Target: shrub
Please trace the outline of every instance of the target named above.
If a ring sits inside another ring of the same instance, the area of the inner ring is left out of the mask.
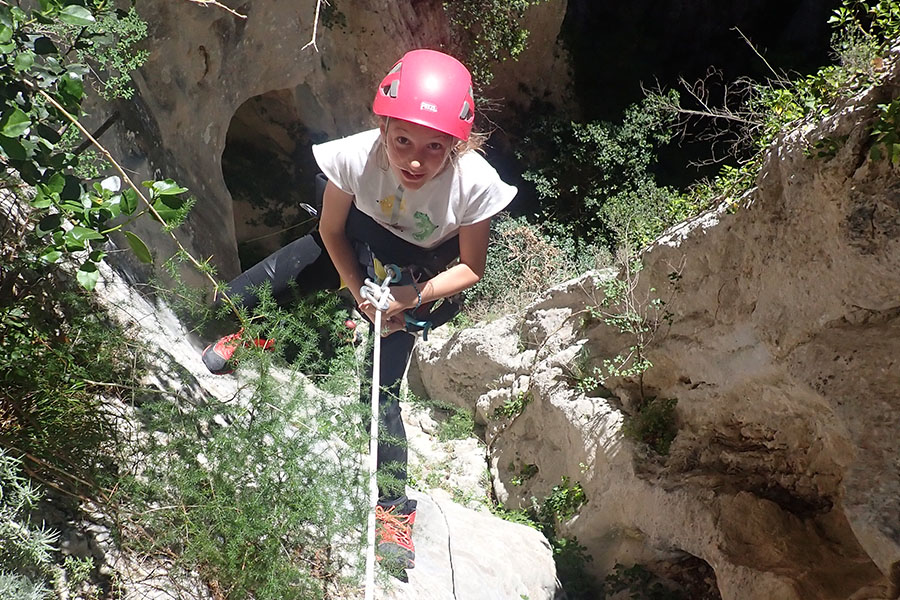
[[[599,590],[592,578],[586,571],[587,563],[593,559],[576,537],[566,538],[558,533],[558,523],[572,517],[587,500],[585,493],[580,483],[571,484],[568,477],[563,476],[560,481],[541,502],[533,496],[531,509],[510,511],[500,507],[493,507],[494,514],[512,522],[528,525],[542,532],[549,542],[552,549],[558,577],[563,586],[567,598],[574,600],[586,600],[596,598]],[[520,472],[529,478],[538,471],[536,465],[525,465]]]
[[[663,108],[657,98],[650,98],[628,108],[621,123],[602,122],[579,123],[552,117],[540,117],[519,145],[517,155],[525,170],[524,178],[533,183],[539,201],[542,223],[557,236],[572,239],[579,249],[592,244],[604,246],[611,252],[624,241],[621,223],[628,222],[635,239],[645,242],[659,234],[671,221],[660,216],[667,214],[667,207],[677,197],[673,190],[658,185],[651,170],[656,161],[656,150],[671,139],[670,123],[674,120]]]
[[[18,474],[22,463],[0,447],[0,536],[3,550],[0,554],[0,597],[9,600],[43,600],[52,596],[47,584],[52,573],[54,547],[58,534],[42,527],[36,527],[31,523],[30,514],[40,498],[40,493],[29,480]]]
[[[571,240],[551,236],[539,227],[531,224],[523,217],[512,217],[503,213],[491,223],[491,237],[484,276],[482,280],[466,293],[465,315],[475,321],[493,316],[517,312],[522,309],[553,285],[574,277],[590,269],[608,265],[609,255],[596,247],[581,248],[578,252]]]
[[[634,440],[647,445],[658,454],[667,456],[671,443],[677,434],[677,429],[675,421],[675,408],[677,404],[677,399],[669,399],[649,398],[643,402],[634,415],[626,416],[622,429],[624,434]]]
[[[367,490],[358,459],[367,449],[365,405],[354,401],[347,403],[309,395],[298,371],[303,369],[327,389],[329,372],[354,372],[352,346],[344,343],[330,355],[323,348],[319,330],[341,331],[344,316],[330,311],[335,305],[307,303],[289,312],[277,308],[266,290],[261,293],[262,301],[245,335],[273,337],[278,353],[241,347],[237,356],[246,379],[240,397],[224,403],[196,397],[188,406],[165,399],[144,403],[140,414],[151,434],[128,461],[136,468],[122,483],[125,502],[121,508],[130,512],[123,543],[137,552],[172,556],[177,568],[197,572],[212,587],[231,599],[278,600],[325,598],[343,586],[358,583],[368,504]],[[289,362],[293,370],[276,372],[273,367]],[[286,340],[296,341],[295,348],[287,347]]]
[[[489,85],[493,79],[493,66],[510,58],[515,59],[526,47],[529,32],[520,26],[520,22],[527,8],[547,0],[453,0],[443,2],[444,11],[448,16],[454,38],[454,44],[459,47],[472,74],[477,91]]]
[[[104,409],[101,395],[116,396],[128,392],[140,364],[133,344],[119,328],[112,324],[102,308],[59,267],[48,265],[35,256],[35,241],[26,234],[18,236],[14,219],[0,215],[4,264],[0,272],[0,343],[0,443],[25,456],[29,468],[36,476],[69,485],[110,472],[109,461],[117,441],[114,415]]]

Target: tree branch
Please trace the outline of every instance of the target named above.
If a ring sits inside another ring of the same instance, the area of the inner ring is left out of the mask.
[[[105,157],[119,174],[123,180],[137,195],[144,203],[152,215],[161,223],[166,222],[157,211],[141,190],[106,148],[71,114],[49,94],[31,82],[23,79],[26,84],[43,97],[80,131]],[[214,289],[218,290],[219,284],[202,263],[197,260],[184,246],[172,231],[167,231],[180,251],[213,285]],[[239,311],[226,292],[221,291],[223,300],[232,310],[239,320],[243,322]]]

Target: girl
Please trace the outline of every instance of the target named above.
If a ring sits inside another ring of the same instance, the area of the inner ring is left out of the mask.
[[[381,122],[378,128],[312,147],[315,159],[326,178],[319,231],[291,243],[229,283],[229,293],[251,309],[258,301],[249,289],[269,280],[276,300],[285,296],[292,279],[301,291],[337,288],[339,280],[350,289],[361,313],[374,322],[375,307],[360,294],[365,278],[383,280],[382,265],[391,264],[401,267],[402,278],[390,288],[393,299],[383,316],[380,407],[380,427],[384,434],[378,448],[379,487],[377,544],[379,555],[412,569],[415,558],[410,529],[415,519],[416,502],[405,497],[407,451],[398,398],[401,380],[408,364],[415,338],[413,331],[432,326],[426,307],[437,300],[448,299],[478,282],[484,274],[491,218],[508,205],[518,190],[506,184],[475,149],[478,145],[473,138],[474,102],[469,71],[453,57],[436,51],[420,49],[408,52],[393,67],[377,88],[372,109]],[[204,349],[203,360],[213,373],[229,372],[228,361],[240,339],[240,331]],[[451,257],[459,261],[446,269]]]

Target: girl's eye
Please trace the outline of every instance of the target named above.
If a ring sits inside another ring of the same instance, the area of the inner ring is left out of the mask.
[[[442,151],[443,149],[443,144],[442,144],[438,142],[433,142],[429,144],[428,145],[429,150],[436,151]]]
[[[405,145],[409,144],[409,139],[403,136],[398,136],[395,141],[399,145]]]

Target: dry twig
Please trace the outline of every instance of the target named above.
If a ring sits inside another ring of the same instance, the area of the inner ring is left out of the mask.
[[[205,7],[211,5],[222,9],[232,14],[237,17],[245,20],[247,16],[242,14],[227,6],[221,3],[216,0],[186,0],[189,2],[195,3],[201,5]]]
[[[327,0],[317,0],[316,5],[316,9],[314,17],[313,30],[311,40],[300,49],[304,51],[307,47],[311,46],[318,52],[317,42],[316,44],[318,26],[321,8],[322,4],[327,4]]]

